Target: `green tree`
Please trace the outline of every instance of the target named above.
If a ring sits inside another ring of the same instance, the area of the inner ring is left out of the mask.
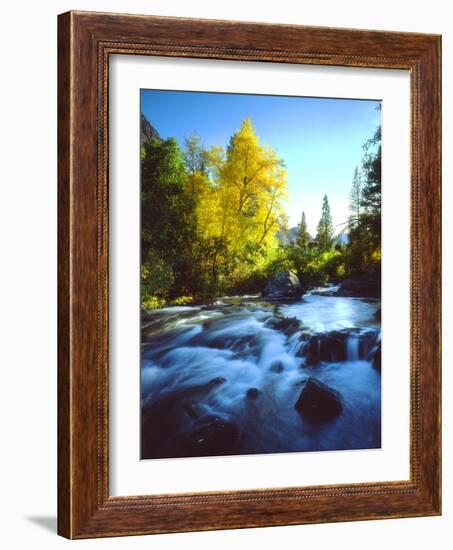
[[[287,183],[286,168],[274,149],[261,143],[250,118],[246,118],[238,129],[231,137],[225,152],[217,147],[207,153],[207,168],[211,183],[209,192],[200,196],[199,219],[200,230],[207,245],[206,249],[213,251],[208,255],[211,265],[209,271],[212,277],[211,292],[224,291],[238,282],[248,278],[269,250],[276,245],[276,236],[284,210],[283,205],[286,197]]]
[[[333,227],[331,214],[328,200],[327,195],[324,195],[323,200],[321,217],[317,229],[316,242],[318,249],[321,253],[328,251],[332,248],[333,238]]]
[[[381,126],[379,126],[372,137],[364,145],[365,154],[362,163],[362,170],[364,182],[363,187],[361,204],[367,214],[378,217],[381,215]]]
[[[356,165],[354,172],[350,194],[350,198],[349,209],[350,213],[349,220],[349,227],[352,228],[357,226],[359,222],[362,211],[362,188],[361,179],[359,173],[358,167]]]
[[[350,229],[349,235],[350,241],[348,249],[348,271],[353,275],[364,275],[377,277],[381,269],[381,126],[379,126],[370,139],[365,142],[361,169],[362,189],[362,195],[360,203],[360,216],[356,225]]]
[[[308,232],[305,214],[305,212],[302,212],[301,222],[299,228],[298,234],[296,238],[296,243],[304,252],[308,249],[310,241],[310,236]]]
[[[202,145],[200,136],[195,131],[185,138],[184,147],[184,159],[188,177],[188,186],[192,195],[195,195],[203,184],[206,177],[206,173],[207,153]]]
[[[164,140],[153,138],[144,145],[141,166],[141,238],[142,260],[142,289],[146,288],[149,296],[161,294],[162,299],[175,297],[190,293],[194,286],[192,274],[193,267],[191,257],[196,240],[196,221],[194,200],[188,189],[188,181],[183,154],[176,140],[172,138]],[[162,295],[162,277],[173,283],[167,290],[166,295]]]

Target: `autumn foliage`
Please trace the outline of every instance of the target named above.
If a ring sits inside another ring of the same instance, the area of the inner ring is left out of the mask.
[[[168,304],[183,304],[204,300],[227,293],[259,292],[268,277],[286,268],[296,271],[304,284],[321,284],[332,278],[346,276],[352,269],[361,268],[363,251],[359,242],[368,222],[372,234],[365,246],[370,254],[380,252],[380,228],[371,227],[380,215],[380,174],[379,179],[379,213],[375,208],[367,222],[364,217],[351,224],[350,231],[355,237],[350,247],[336,246],[328,199],[325,195],[316,239],[312,239],[308,233],[304,215],[296,240],[287,243],[281,236],[288,230],[284,206],[287,198],[287,172],[284,162],[272,147],[260,141],[250,118],[246,118],[231,138],[226,148],[217,145],[206,150],[197,134],[188,135],[182,148],[174,138],[164,140],[154,136],[142,143],[141,154],[141,278],[142,308],[151,309]],[[376,168],[376,160],[368,150],[366,169],[370,172]],[[368,200],[376,200],[376,187],[367,186]],[[364,205],[363,215],[370,212]]]

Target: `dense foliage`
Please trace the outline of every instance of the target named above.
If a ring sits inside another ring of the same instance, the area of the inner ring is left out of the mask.
[[[379,126],[374,134],[364,145],[365,154],[363,158],[361,170],[361,179],[357,185],[356,180],[358,174],[354,176],[352,195],[353,200],[351,206],[352,215],[349,225],[349,236],[350,242],[347,252],[347,260],[348,270],[354,275],[380,277],[381,267],[381,127]],[[359,192],[355,191],[358,185]]]
[[[287,176],[285,164],[273,148],[261,143],[248,117],[231,138],[226,149],[216,145],[206,150],[197,134],[188,135],[182,149],[174,138],[163,140],[155,135],[143,141],[141,152],[141,249],[142,307],[149,310],[169,303],[182,304],[206,299],[226,293],[260,292],[269,277],[285,269],[295,272],[304,286],[324,284],[329,280],[358,275],[377,276],[380,270],[380,229],[381,165],[380,128],[365,145],[362,166],[354,172],[351,200],[351,215],[347,223],[348,240],[346,244],[335,235],[327,195],[323,199],[316,239],[309,236],[304,212],[295,239],[281,238],[289,232],[283,205],[287,197]]]

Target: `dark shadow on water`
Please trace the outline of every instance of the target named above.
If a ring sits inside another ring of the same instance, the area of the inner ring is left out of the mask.
[[[56,516],[29,516],[25,518],[30,522],[44,529],[53,533],[57,533],[57,520]]]

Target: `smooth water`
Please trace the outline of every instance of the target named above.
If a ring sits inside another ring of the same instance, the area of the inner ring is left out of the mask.
[[[308,293],[298,302],[276,305],[251,297],[222,298],[212,306],[189,307],[170,307],[148,313],[142,324],[141,394],[142,398],[142,458],[212,454],[235,454],[375,448],[381,445],[381,393],[380,372],[372,366],[371,353],[380,336],[380,325],[375,316],[380,305],[379,301],[323,295],[319,293]],[[310,422],[294,408],[306,381],[310,377],[315,378],[340,394],[343,405],[342,413],[327,422]],[[221,441],[207,452],[202,439],[206,437]]]
[[[304,325],[315,331],[324,331],[357,327],[374,327],[379,324],[377,320],[374,316],[377,310],[380,306],[380,302],[376,300],[367,300],[359,298],[351,298],[332,296],[323,296],[320,294],[306,294],[301,301],[282,307],[282,311],[288,316],[297,318],[303,321]]]

